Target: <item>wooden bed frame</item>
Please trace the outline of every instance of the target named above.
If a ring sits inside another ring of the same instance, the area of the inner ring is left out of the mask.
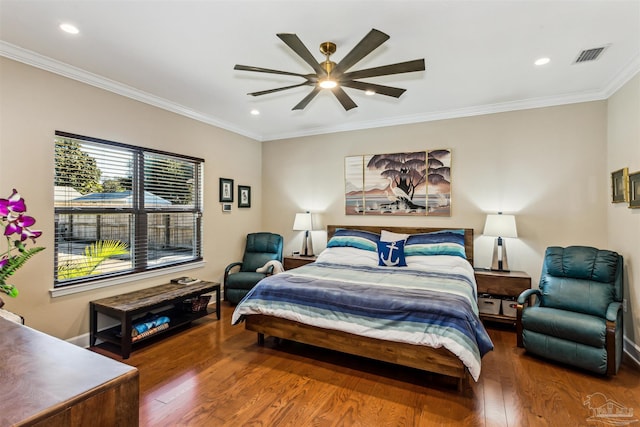
[[[346,353],[401,365],[457,378],[457,385],[460,392],[463,388],[463,384],[469,379],[467,369],[458,357],[443,347],[437,348],[369,338],[334,330],[311,326],[288,320],[266,315],[247,315],[245,321],[245,328],[258,333],[258,344],[263,345],[265,335],[330,349]],[[382,229],[398,233],[412,234],[433,232],[452,228],[437,228],[370,226],[351,225],[347,226],[328,225],[327,230],[329,240],[338,228],[356,229],[380,233]],[[473,266],[473,229],[465,229],[465,252],[469,261]]]

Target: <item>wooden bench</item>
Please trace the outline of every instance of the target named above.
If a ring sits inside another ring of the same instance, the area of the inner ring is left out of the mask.
[[[215,291],[216,309],[217,320],[220,320],[220,283],[201,281],[197,283],[187,285],[174,283],[152,287],[90,302],[90,345],[94,346],[99,339],[119,346],[123,359],[127,359],[130,355],[133,345],[132,329],[134,324],[134,320],[152,312],[160,316],[169,316],[169,327],[139,339],[135,343],[141,342],[187,324],[210,313],[206,306],[197,311],[190,311],[191,305],[184,302]],[[98,331],[98,312],[120,321],[119,325],[103,330]]]

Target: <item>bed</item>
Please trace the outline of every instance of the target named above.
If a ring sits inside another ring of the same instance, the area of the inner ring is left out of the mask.
[[[244,321],[246,329],[258,333],[258,343],[263,345],[265,335],[312,345],[454,377],[460,391],[470,375],[476,381],[480,374],[480,359],[494,347],[478,316],[476,286],[473,274],[473,229],[460,229],[330,225],[327,229],[329,243],[316,262],[263,279],[238,305],[231,320],[234,325]],[[390,265],[393,257],[379,248],[388,247],[395,254],[402,245],[405,267]],[[376,235],[383,240],[397,242],[380,244],[374,240]],[[435,240],[445,243],[432,244]]]

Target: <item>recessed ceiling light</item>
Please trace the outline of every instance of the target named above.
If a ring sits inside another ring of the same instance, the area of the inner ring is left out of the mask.
[[[260,111],[256,109],[252,109],[250,112],[250,114],[256,116],[260,115]]]
[[[75,26],[71,24],[65,23],[61,24],[60,24],[59,28],[64,31],[70,34],[77,34],[79,33],[79,29]]]
[[[543,57],[538,59],[533,63],[537,66],[539,66],[547,64],[550,62],[550,58],[546,57]]]
[[[365,93],[366,95],[371,96],[375,94],[375,91],[370,89],[368,90],[366,90]]]

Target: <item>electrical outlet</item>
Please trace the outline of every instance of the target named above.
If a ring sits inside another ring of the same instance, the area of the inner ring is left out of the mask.
[[[625,298],[623,298],[623,312],[627,313],[627,299]]]

